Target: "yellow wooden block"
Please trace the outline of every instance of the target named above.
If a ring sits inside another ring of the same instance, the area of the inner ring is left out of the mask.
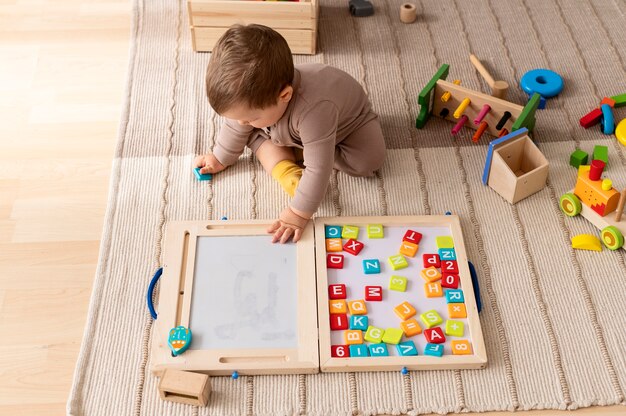
[[[427,283],[424,285],[425,295],[427,298],[442,297],[443,296],[443,292],[441,284],[438,282],[430,282],[432,283]]]
[[[597,251],[602,251],[602,246],[600,240],[595,236],[587,234],[580,234],[572,237],[572,248],[577,249]]]
[[[329,252],[341,252],[342,250],[342,239],[338,238],[333,238],[329,239],[326,239],[326,251]]]
[[[404,255],[410,257],[415,257],[416,254],[418,250],[418,245],[414,243],[406,241],[403,241],[400,248],[399,252]]]
[[[449,304],[448,305],[448,309],[449,317],[452,318],[458,319],[459,318],[466,318],[467,314],[466,307],[464,303],[451,303]]]
[[[405,320],[410,318],[416,314],[416,311],[414,307],[409,303],[405,301],[394,308],[394,311],[399,318],[403,320]]]
[[[348,308],[350,312],[351,315],[362,315],[367,314],[367,309],[366,304],[364,300],[354,300],[356,301],[352,301],[348,302]]]
[[[344,338],[345,344],[349,345],[358,344],[362,344],[363,342],[363,334],[361,330],[346,330],[348,331],[344,331]]]
[[[436,267],[432,266],[421,271],[421,275],[424,280],[428,282],[433,282],[439,280],[442,276],[440,272]]]
[[[452,353],[455,355],[470,355],[472,354],[472,350],[471,343],[467,340],[453,340],[452,342],[451,340],[451,345]]]
[[[415,318],[412,318],[405,321],[401,322],[400,326],[403,331],[407,337],[411,337],[422,333],[422,329],[418,322]]]
[[[332,314],[343,313],[347,313],[347,306],[345,300],[341,299],[336,299],[338,300],[330,300],[329,303],[330,313]]]

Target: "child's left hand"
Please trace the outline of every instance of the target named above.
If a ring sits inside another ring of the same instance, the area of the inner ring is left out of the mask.
[[[273,223],[267,230],[268,233],[273,233],[272,242],[276,244],[279,240],[281,244],[287,243],[293,235],[293,242],[298,242],[302,235],[304,228],[310,219],[300,215],[301,213],[296,213],[291,207],[286,207],[280,215],[278,220]]]

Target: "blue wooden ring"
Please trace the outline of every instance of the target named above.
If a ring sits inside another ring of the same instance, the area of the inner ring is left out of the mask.
[[[535,69],[525,73],[522,77],[520,81],[521,88],[530,95],[537,93],[546,98],[550,98],[559,94],[562,90],[564,86],[563,80],[561,76],[555,72],[547,69]]]
[[[608,135],[614,134],[615,126],[615,122],[613,114],[611,107],[607,104],[602,104],[601,109],[603,116],[602,115],[601,125],[603,134]]]

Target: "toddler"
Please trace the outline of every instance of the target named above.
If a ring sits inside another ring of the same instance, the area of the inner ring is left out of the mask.
[[[303,228],[314,214],[325,195],[333,168],[354,176],[372,176],[383,164],[385,156],[385,145],[378,117],[372,110],[365,92],[356,80],[341,70],[321,64],[305,64],[294,67],[290,50],[284,38],[272,29],[261,25],[236,25],[227,30],[213,49],[206,76],[206,86],[209,103],[216,112],[226,118],[220,130],[212,153],[196,157],[194,164],[202,174],[219,172],[234,164],[247,146],[252,150],[264,168],[293,199],[267,231],[273,235],[272,241],[284,243],[293,237],[294,243],[300,239]]]

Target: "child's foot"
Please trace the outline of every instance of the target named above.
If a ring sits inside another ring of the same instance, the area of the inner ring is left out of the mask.
[[[299,166],[293,161],[286,159],[277,163],[272,170],[271,176],[278,181],[281,186],[289,196],[293,197],[303,172],[303,168]]]

